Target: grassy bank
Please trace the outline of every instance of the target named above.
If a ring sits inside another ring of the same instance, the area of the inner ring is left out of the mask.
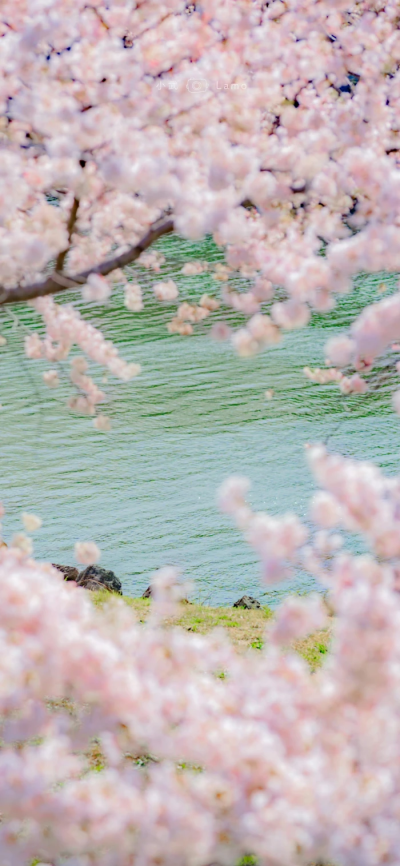
[[[268,640],[268,626],[273,620],[273,611],[266,606],[258,610],[254,609],[249,610],[238,608],[210,607],[206,605],[181,603],[179,613],[173,623],[189,631],[205,634],[218,627],[226,629],[232,642],[237,648],[239,652],[262,649],[264,640]],[[331,625],[327,628],[317,632],[302,640],[295,641],[292,646],[309,664],[313,670],[319,667],[322,663],[328,650],[331,633]],[[148,599],[123,597],[124,602],[134,609],[140,621],[145,622],[149,613],[151,603]],[[95,605],[100,607],[110,602],[111,596],[106,590],[90,594]]]

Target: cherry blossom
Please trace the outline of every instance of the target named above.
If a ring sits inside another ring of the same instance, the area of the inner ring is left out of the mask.
[[[138,312],[142,310],[144,306],[143,301],[141,288],[139,284],[127,283],[125,290],[125,297],[124,302],[127,309],[132,312]]]
[[[42,524],[42,519],[36,515],[26,512],[22,512],[22,520],[25,528],[27,532],[33,532],[41,528]]]
[[[191,262],[187,262],[182,269],[182,274],[186,276],[197,275],[202,274],[206,267],[206,263],[199,261],[195,261]]]
[[[103,432],[107,432],[111,430],[111,421],[109,417],[101,413],[93,420],[93,424],[95,428]]]
[[[57,388],[60,384],[60,379],[57,370],[51,369],[43,373],[43,379],[46,385],[50,388]]]
[[[280,608],[275,621],[269,633],[269,638],[274,644],[281,645],[289,644],[293,639],[303,637],[312,632],[322,629],[326,624],[326,616],[321,599],[317,596],[311,597],[304,599],[293,597],[287,598],[282,604]]]
[[[178,289],[168,275],[168,255],[151,245],[173,229],[186,238],[200,238],[210,233],[224,250],[226,261],[211,266],[197,258],[184,262],[181,275],[201,277],[209,269],[221,291],[221,300],[251,320],[232,337],[232,344],[241,356],[251,356],[276,342],[279,332],[305,326],[314,311],[329,313],[337,295],[350,291],[355,272],[399,269],[399,135],[397,130],[399,57],[396,1],[377,6],[375,0],[332,5],[326,0],[284,4],[229,0],[191,7],[172,1],[155,7],[153,0],[123,9],[114,1],[92,9],[79,0],[65,20],[63,5],[55,1],[46,23],[39,2],[16,12],[7,0],[2,13],[0,99],[3,110],[0,227],[0,302],[38,299],[37,308],[43,315],[48,295],[79,287],[87,300],[107,301],[113,284],[124,284],[126,308],[137,313],[144,302],[139,289],[127,281],[126,266],[132,263],[166,276],[155,287],[156,296],[166,304],[176,300]],[[326,357],[335,368],[354,365],[356,373],[370,366],[389,342],[398,339],[398,295],[385,298],[365,310],[346,335],[328,344]],[[57,345],[33,335],[25,341],[28,357],[63,361],[70,349],[67,334]],[[251,322],[255,315],[270,316],[276,330],[255,338]],[[169,331],[190,336],[196,324],[176,316]],[[349,375],[341,387],[345,393],[361,393],[362,386]],[[250,281],[248,291],[238,291],[231,279],[238,275]],[[59,315],[56,304],[46,308],[46,326]]]
[[[21,532],[13,535],[12,542],[12,547],[17,549],[21,551],[24,555],[28,555],[32,554],[33,550],[33,543],[30,537]]]
[[[86,565],[90,565],[96,563],[100,558],[100,551],[98,547],[94,542],[90,541],[86,541],[84,542],[77,542],[75,545],[75,556],[78,562]]]
[[[170,301],[175,300],[178,296],[178,288],[173,280],[168,280],[167,282],[163,282],[155,283],[153,288],[154,293],[159,301]]]
[[[89,275],[86,285],[82,289],[83,300],[101,302],[108,300],[111,293],[111,287],[108,281],[103,277],[94,273]]]

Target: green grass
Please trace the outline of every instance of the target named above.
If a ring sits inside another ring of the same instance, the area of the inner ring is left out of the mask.
[[[265,606],[260,609],[253,609],[249,610],[237,608],[212,607],[198,604],[183,604],[179,605],[178,615],[170,622],[188,631],[200,634],[206,634],[216,628],[223,628],[228,631],[230,640],[240,652],[250,651],[261,651],[268,638],[268,624],[272,622],[274,614],[270,608]],[[313,670],[321,666],[329,649],[331,628],[330,627],[304,639],[293,642],[292,648],[304,658]],[[140,622],[144,623],[149,615],[151,600],[147,599],[123,597],[123,602],[134,610]],[[101,607],[110,603],[113,597],[107,591],[91,592],[91,598],[96,607]]]

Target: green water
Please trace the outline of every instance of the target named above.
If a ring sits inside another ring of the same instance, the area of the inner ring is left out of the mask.
[[[287,335],[282,344],[253,359],[238,359],[229,345],[217,343],[209,338],[210,321],[196,327],[196,335],[190,338],[169,335],[165,327],[174,309],[152,301],[150,286],[158,277],[142,268],[135,271],[146,290],[146,307],[142,313],[129,313],[123,306],[122,293],[116,292],[107,308],[82,303],[78,294],[70,293],[68,297],[114,341],[125,359],[143,364],[142,376],[125,385],[111,378],[105,387],[110,401],[104,411],[113,419],[111,433],[97,433],[89,419],[72,415],[64,404],[70,392],[65,365],[63,385],[56,391],[48,391],[41,378],[49,363],[26,361],[21,350],[25,327],[38,327],[39,319],[30,307],[15,307],[16,321],[6,310],[0,316],[0,330],[9,342],[0,351],[0,497],[5,505],[4,534],[7,541],[21,528],[21,511],[29,510],[43,517],[43,528],[35,534],[36,558],[73,565],[75,540],[96,540],[102,551],[101,563],[120,575],[126,595],[140,595],[154,570],[166,564],[178,565],[195,583],[195,598],[208,603],[229,604],[245,593],[261,597],[258,560],[226,516],[219,513],[214,500],[220,482],[232,472],[248,474],[252,482],[251,500],[254,507],[278,514],[290,508],[307,520],[307,500],[314,487],[304,457],[304,443],[328,439],[329,447],[360,459],[373,459],[389,473],[399,472],[400,421],[391,409],[390,394],[397,381],[383,370],[370,397],[343,398],[334,386],[322,388],[305,380],[302,367],[323,364],[323,345],[328,337],[346,327],[367,301],[377,300],[381,275],[357,278],[357,291],[340,301],[338,308],[326,317],[314,317],[310,328]],[[157,245],[167,254],[168,272],[179,284],[181,300],[197,298],[205,291],[219,289],[210,276],[184,278],[179,270],[188,258],[220,258],[220,254],[210,241],[194,245],[171,236]],[[273,605],[288,590],[304,591],[314,586],[311,577],[301,574],[264,598]],[[274,400],[267,402],[264,391],[274,388]],[[390,291],[394,289],[395,279],[389,278]]]

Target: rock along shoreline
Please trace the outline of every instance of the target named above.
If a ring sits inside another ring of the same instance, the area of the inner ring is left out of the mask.
[[[52,563],[52,566],[62,573],[65,581],[74,581],[80,587],[93,591],[105,590],[111,592],[123,595],[122,586],[121,582],[112,570],[105,569],[99,566],[93,565],[87,567],[81,572],[76,568],[72,566],[63,565]],[[235,608],[252,609],[261,609],[261,603],[257,600],[249,596],[244,595],[231,606]],[[149,600],[152,596],[152,588],[150,584],[141,597]],[[190,603],[187,599],[183,599],[186,603]]]

